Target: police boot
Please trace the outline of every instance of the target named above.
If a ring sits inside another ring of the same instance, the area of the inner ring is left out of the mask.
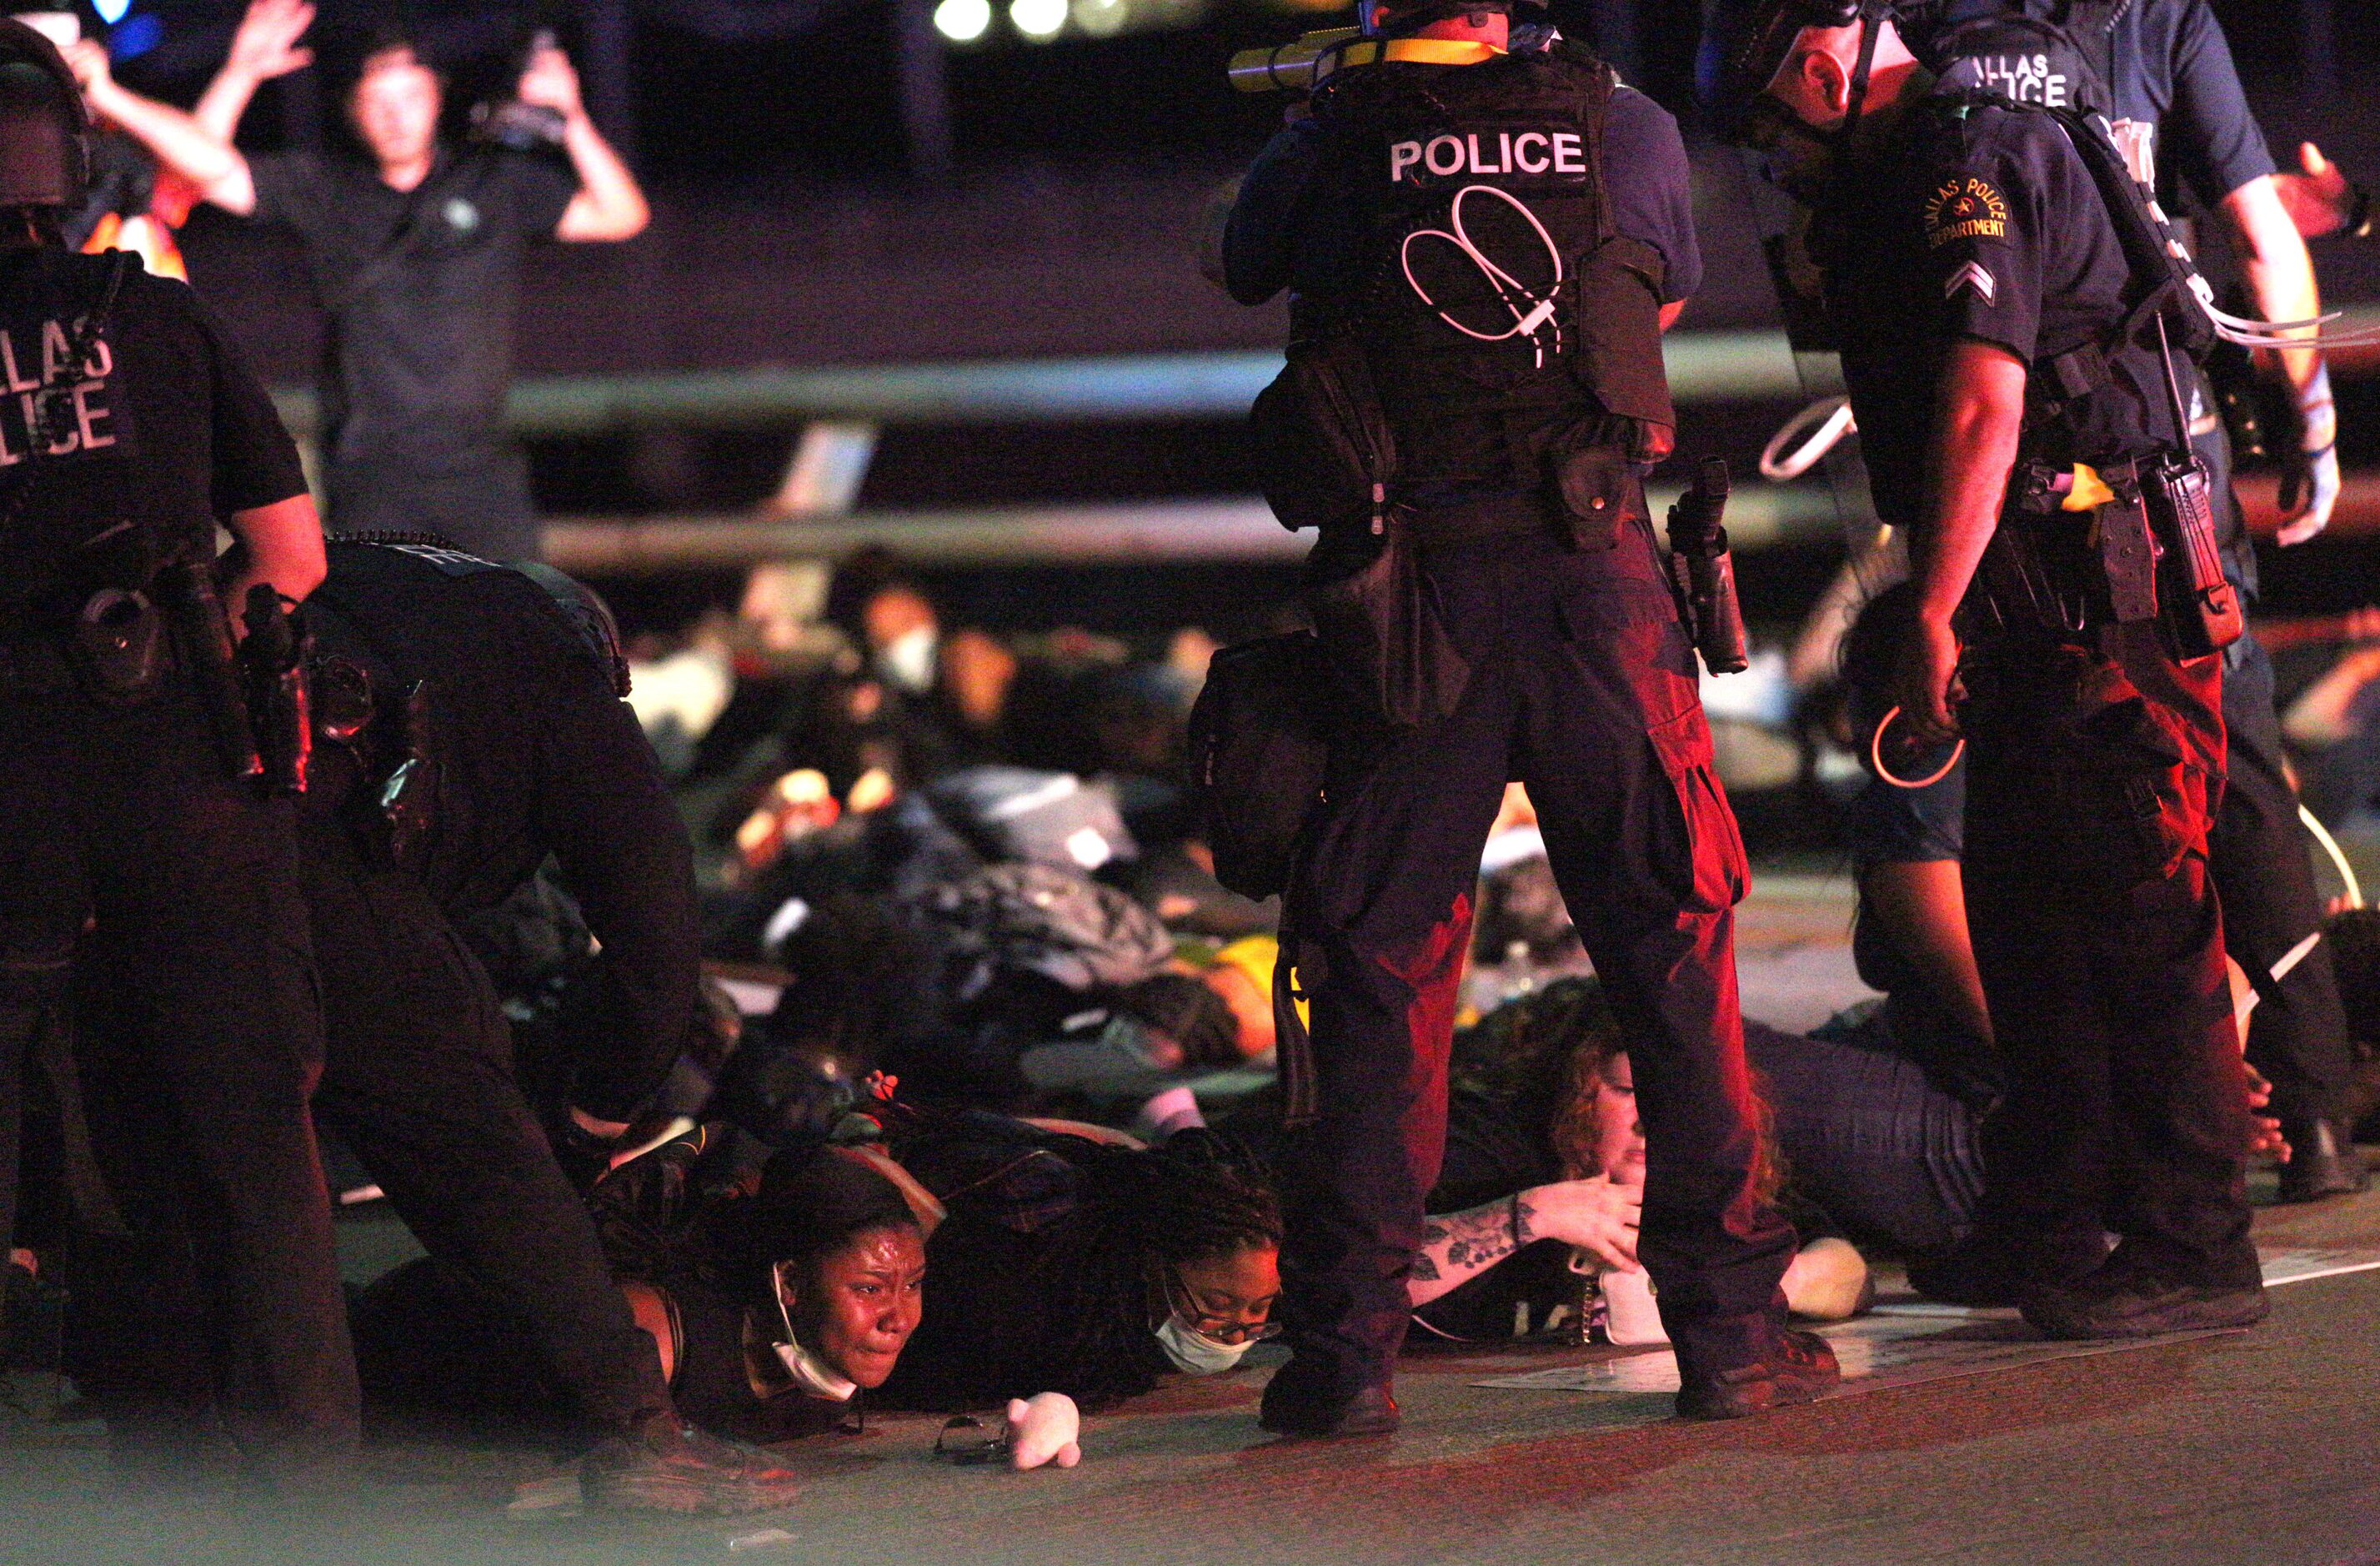
[[[2039,1289],[2073,1282],[2092,1273],[2108,1254],[2106,1238],[2097,1232],[2024,1242],[1980,1230],[1949,1252],[1908,1263],[1907,1278],[1914,1292],[1928,1300],[1973,1308],[2015,1306]]]
[[[2099,1268],[2080,1280],[2034,1292],[2020,1307],[2026,1322],[2051,1338],[2066,1340],[2131,1339],[2169,1332],[2246,1327],[2263,1320],[2270,1308],[2252,1249],[2228,1266],[2180,1254],[2153,1242],[2127,1238]]]
[[[2362,1157],[2347,1131],[2329,1119],[2313,1118],[2285,1121],[2281,1131],[2291,1150],[2289,1159],[2281,1166],[2277,1200],[2283,1203],[2305,1203],[2361,1193],[2368,1187],[2368,1175]]]
[[[1387,1381],[1348,1387],[1325,1385],[1326,1377],[1299,1370],[1301,1362],[1294,1360],[1276,1373],[1264,1390],[1259,1423],[1263,1429],[1282,1436],[1310,1438],[1335,1438],[1387,1435],[1398,1429],[1402,1415]]]
[[[589,1509],[641,1510],[714,1515],[772,1510],[791,1505],[798,1488],[795,1475],[761,1449],[718,1438],[680,1423],[674,1413],[665,1412],[642,1420],[632,1431],[604,1439],[580,1461],[582,1500]]]
[[[1841,1381],[1840,1367],[1831,1347],[1815,1332],[1777,1327],[1766,1350],[1756,1357],[1725,1364],[1679,1344],[1678,1357],[1682,1384],[1675,1408],[1680,1417],[1698,1421],[1730,1420],[1810,1401]]]

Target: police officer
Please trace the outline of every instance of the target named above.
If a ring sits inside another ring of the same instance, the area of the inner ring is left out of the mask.
[[[2007,95],[2070,102],[2098,100],[2140,172],[2173,198],[2179,187],[2216,217],[2239,253],[2255,312],[2269,320],[2302,320],[2319,313],[2320,299],[2308,250],[2288,210],[2265,140],[2249,110],[2221,27],[2204,0],[1951,0],[1918,52],[1935,60],[1946,80]],[[2355,1192],[2366,1183],[2343,1116],[2354,1062],[2328,949],[2317,937],[2323,910],[2285,761],[2269,657],[2251,632],[2227,649],[2224,695],[2229,773],[2212,841],[2210,866],[2224,906],[2227,947],[2262,996],[2248,1038],[2249,1055],[2274,1085],[2273,1110],[2291,1148],[2281,1172],[2280,1197],[2300,1202]],[[2282,544],[2303,543],[2325,527],[2339,490],[2336,410],[2321,354],[2311,349],[2277,355],[2280,395],[2293,413],[2271,440],[2283,469]],[[2227,426],[2203,384],[2192,379],[2192,444],[2212,472],[2229,578],[2252,601],[2257,581],[2254,548],[2228,482],[2232,455]]]
[[[0,1070],[14,1075],[30,1032],[55,1020],[78,960],[124,1025],[83,1058],[93,1135],[122,1223],[89,1236],[75,1262],[76,1302],[104,1347],[78,1377],[108,1414],[118,1457],[175,1456],[232,1436],[248,1459],[272,1469],[340,1456],[357,1438],[357,1396],[308,1101],[320,1066],[320,1022],[287,804],[256,787],[257,739],[233,675],[232,626],[216,604],[214,540],[220,521],[242,546],[225,597],[271,620],[274,598],[302,599],[323,573],[320,531],[293,447],[261,390],[182,284],[151,278],[126,257],[69,255],[57,238],[57,215],[81,196],[88,133],[79,92],[53,45],[14,20],[0,23],[0,366],[11,391],[0,414]],[[169,1273],[184,1276],[200,1319],[161,1321],[149,1306]]]
[[[2104,129],[1969,92],[1937,91],[1893,27],[1890,0],[1767,0],[1741,18],[1720,98],[1736,132],[1766,151],[1780,182],[1815,203],[1812,235],[1881,518],[1911,528],[1918,606],[1898,679],[1900,714],[1922,740],[1961,729],[1969,741],[1965,900],[2009,1095],[1990,1123],[1983,1240],[2011,1259],[2026,1318],[2056,1337],[2114,1337],[2257,1321],[2265,1309],[2243,1186],[2249,1129],[2206,847],[2224,763],[2219,637],[2198,607],[2229,603],[2212,561],[2211,526],[2190,535],[2153,518],[2163,475],[2187,460],[2174,349],[2192,324],[2144,211]],[[2202,544],[2210,582],[2182,582],[2176,550]],[[2152,569],[2151,526],[2169,541],[2163,573]],[[2123,1154],[2100,1163],[2102,1121]],[[2103,1224],[2123,1237],[2104,1257]]]
[[[696,1020],[698,924],[690,842],[625,695],[626,667],[601,600],[548,567],[498,567],[427,536],[382,542],[332,541],[327,579],[308,605],[320,745],[300,825],[301,873],[322,975],[327,1058],[318,1112],[348,1142],[434,1260],[490,1312],[516,1324],[596,1443],[582,1464],[589,1497],[601,1505],[727,1511],[784,1504],[794,1480],[765,1453],[685,1429],[674,1412],[655,1352],[610,1276],[592,1221],[561,1170],[515,1075],[510,1034],[488,980],[455,927],[505,900],[552,854],[601,947],[563,1016],[580,1132],[616,1139],[672,1069]]]
[[[1795,1238],[1753,1190],[1754,1130],[1732,961],[1732,911],[1747,879],[1742,840],[1714,773],[1690,643],[1654,545],[1639,478],[1673,440],[1658,336],[1699,280],[1684,157],[1673,121],[1566,41],[1514,51],[1503,0],[1370,6],[1373,60],[1353,55],[1266,150],[1245,180],[1222,239],[1223,280],[1243,303],[1292,290],[1291,368],[1258,403],[1259,433],[1276,453],[1269,493],[1285,523],[1318,522],[1312,599],[1342,716],[1326,795],[1288,890],[1284,964],[1312,998],[1311,1053],[1288,1044],[1286,1312],[1294,1356],[1265,1391],[1263,1423],[1284,1434],[1354,1435],[1394,1427],[1391,1368],[1408,1321],[1407,1283],[1444,1142],[1448,1050],[1481,849],[1509,779],[1524,780],[1540,815],[1564,896],[1628,1033],[1652,1152],[1640,1245],[1682,1368],[1682,1413],[1726,1418],[1813,1397],[1838,1376],[1822,1340],[1785,1329],[1779,1285]]]

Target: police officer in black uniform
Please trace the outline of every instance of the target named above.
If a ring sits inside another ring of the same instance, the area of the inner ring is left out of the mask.
[[[2221,27],[2204,0],[1950,0],[1915,46],[1949,82],[2038,102],[2096,101],[2173,211],[2185,192],[2214,215],[2252,260],[2257,309],[2278,319],[2314,314],[2319,304],[2309,257],[2277,186],[2275,163],[2247,104]],[[2272,1110],[2290,1145],[2279,1184],[2282,1200],[2312,1200],[2362,1190],[2367,1181],[2342,1118],[2354,1062],[2328,948],[2318,940],[2323,911],[2282,744],[2270,658],[2252,632],[2227,648],[2224,706],[2229,776],[2212,838],[2211,869],[2224,906],[2227,947],[2261,994],[2247,1041],[2250,1058],[2273,1083]],[[2298,544],[2323,530],[2338,491],[2336,416],[2327,374],[2311,349],[2279,390],[2300,415],[2270,440],[2296,504],[2283,519],[2282,543]],[[2228,433],[2207,386],[2192,377],[2192,444],[2211,471],[2228,577],[2252,603],[2258,584],[2254,546],[2229,483],[2232,456]]]
[[[1990,1122],[1982,1242],[2014,1259],[2026,1318],[2057,1337],[2114,1337],[2257,1321],[2265,1308],[2243,1185],[2249,1127],[2206,849],[2224,765],[2220,642],[2238,613],[2215,561],[2211,521],[2192,530],[2158,512],[2168,474],[2190,475],[2180,356],[2194,318],[2105,125],[1935,85],[1895,31],[1890,0],[1771,0],[1751,7],[1729,50],[1720,107],[1788,187],[1815,204],[1812,235],[1881,518],[1911,529],[1919,608],[1899,678],[1901,715],[1922,739],[1962,730],[1969,743],[1965,885],[1973,939],[2009,1092]],[[2102,1160],[2100,1125],[2111,1127],[2121,1155]],[[2104,1256],[2103,1224],[2123,1239]]]
[[[82,1057],[92,1131],[119,1220],[88,1235],[74,1260],[75,1301],[104,1348],[78,1376],[107,1413],[119,1457],[189,1454],[227,1434],[267,1470],[339,1457],[356,1440],[358,1406],[308,1103],[321,1062],[320,1020],[287,803],[257,786],[259,735],[240,700],[229,622],[215,593],[215,527],[228,526],[244,557],[223,598],[273,622],[275,598],[302,599],[322,575],[321,533],[294,449],[264,394],[182,284],[150,278],[129,258],[67,253],[55,224],[82,193],[88,131],[78,90],[53,46],[18,22],[0,22],[0,370],[10,385],[0,416],[0,1071],[14,1078],[30,1030],[55,1022],[78,961],[122,1024]],[[184,1278],[197,1319],[164,1321],[152,1307],[169,1275]],[[0,1176],[13,1207],[14,1158]]]
[[[625,696],[627,673],[608,613],[590,592],[543,565],[500,567],[420,535],[384,542],[331,541],[327,579],[308,604],[320,744],[300,822],[301,870],[322,978],[327,1060],[317,1109],[356,1152],[437,1264],[538,1350],[542,1376],[574,1402],[595,1444],[581,1469],[589,1498],[601,1504],[726,1511],[784,1504],[794,1480],[765,1453],[684,1428],[673,1410],[654,1347],[613,1281],[594,1228],[516,1082],[509,1029],[487,978],[455,927],[504,901],[552,855],[601,947],[563,1016],[580,1133],[618,1137],[669,1073],[696,1022],[699,926],[689,839]]]
[[[1263,1423],[1281,1433],[1345,1436],[1394,1427],[1390,1374],[1410,1315],[1405,1288],[1443,1148],[1448,1049],[1481,848],[1509,779],[1527,784],[1567,901],[1626,1029],[1652,1147],[1640,1242],[1682,1372],[1682,1413],[1726,1418],[1813,1397],[1838,1375],[1822,1340],[1786,1330],[1779,1282],[1795,1238],[1753,1190],[1755,1132],[1735,989],[1731,913],[1747,880],[1742,840],[1714,773],[1690,642],[1654,544],[1640,476],[1673,442],[1659,334],[1698,280],[1684,159],[1673,121],[1568,42],[1512,50],[1505,5],[1426,3],[1366,8],[1372,41],[1324,83],[1246,177],[1223,237],[1223,280],[1243,303],[1292,290],[1291,367],[1257,408],[1275,463],[1269,492],[1285,524],[1318,523],[1312,598],[1342,717],[1326,794],[1288,891],[1284,965],[1312,997],[1311,1055],[1290,1045],[1284,1314],[1295,1355],[1266,1389]],[[1311,483],[1351,449],[1362,459],[1325,493]]]

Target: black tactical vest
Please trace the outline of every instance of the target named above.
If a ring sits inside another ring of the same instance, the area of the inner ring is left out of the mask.
[[[171,534],[159,524],[159,511],[192,512],[184,497],[159,495],[141,483],[128,392],[105,316],[114,304],[110,263],[44,249],[8,259],[0,295],[0,612],[8,612],[63,594],[79,600],[100,587],[144,588],[181,534],[212,540],[212,520],[199,504],[191,522]]]
[[[1917,50],[1948,89],[1969,91],[2035,107],[2112,114],[2112,29],[2131,0],[2069,0],[2050,17],[2038,17],[2018,10],[1973,18],[1933,35]]]
[[[1376,214],[1361,293],[1350,301],[1318,301],[1328,321],[1360,332],[1380,402],[1396,434],[1401,483],[1484,482],[1531,486],[1544,480],[1548,455],[1582,445],[1627,446],[1643,438],[1638,426],[1675,427],[1659,345],[1664,260],[1651,245],[1615,234],[1606,196],[1601,146],[1604,113],[1616,81],[1609,68],[1583,51],[1563,44],[1549,52],[1509,55],[1461,67],[1390,62],[1335,74],[1313,99],[1316,116],[1353,143],[1348,176],[1367,181],[1361,208]]]

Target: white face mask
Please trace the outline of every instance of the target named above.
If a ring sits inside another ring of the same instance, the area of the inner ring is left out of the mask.
[[[790,1319],[788,1297],[782,1267],[774,1274],[773,1290],[784,1332],[783,1340],[771,1345],[778,1361],[805,1393],[835,1402],[850,1401],[859,1389],[856,1384],[838,1374],[799,1342]]]
[[[884,678],[907,694],[923,695],[932,690],[937,676],[938,632],[932,625],[919,625],[876,650],[875,658],[876,667]]]
[[[1168,1360],[1181,1372],[1200,1376],[1218,1374],[1235,1368],[1253,1345],[1253,1340],[1229,1344],[1198,1331],[1173,1311],[1154,1331]]]

